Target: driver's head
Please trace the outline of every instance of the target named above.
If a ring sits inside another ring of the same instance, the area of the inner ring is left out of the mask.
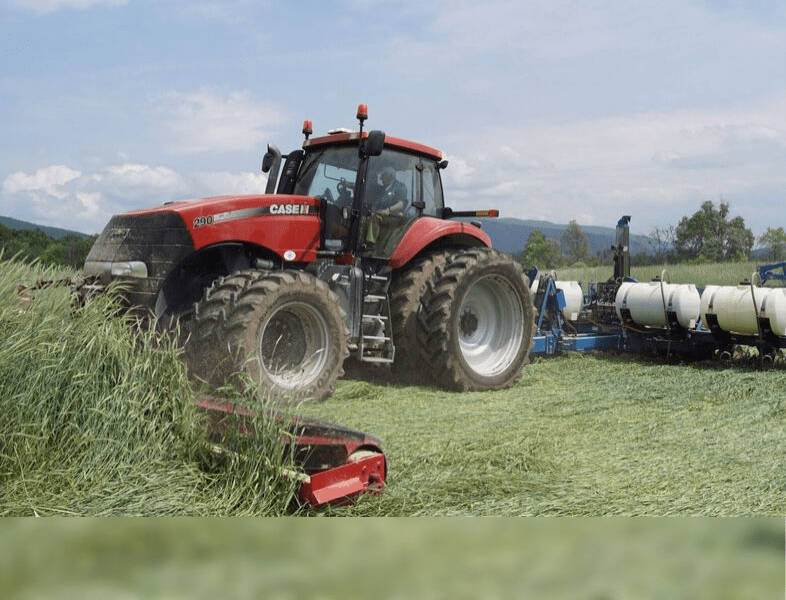
[[[388,167],[383,168],[381,172],[381,179],[384,185],[389,185],[395,178],[396,172],[394,168],[390,166],[386,166]]]

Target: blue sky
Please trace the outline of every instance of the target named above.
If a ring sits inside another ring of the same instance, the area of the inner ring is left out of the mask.
[[[456,209],[497,208],[508,217],[613,226],[622,214],[632,214],[631,231],[646,234],[696,212],[703,201],[727,201],[757,236],[768,227],[786,227],[786,4],[781,0],[484,0],[300,0],[276,1],[257,0],[0,0],[0,215],[97,234],[112,214],[177,199],[264,190],[265,177],[258,170],[267,141],[286,152],[300,145],[302,120],[313,119],[317,134],[337,126],[354,127],[357,103],[369,104],[369,127],[439,147],[451,162],[444,174],[447,202]]]

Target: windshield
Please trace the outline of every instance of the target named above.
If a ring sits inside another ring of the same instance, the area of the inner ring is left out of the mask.
[[[317,196],[324,196],[330,201],[339,202],[343,205],[350,206],[359,163],[358,151],[356,146],[326,148],[323,152],[307,155],[301,170],[300,176],[294,190],[296,195]]]

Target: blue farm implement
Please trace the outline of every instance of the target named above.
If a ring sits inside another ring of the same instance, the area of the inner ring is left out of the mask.
[[[550,355],[571,351],[610,350],[648,352],[694,360],[730,357],[739,346],[755,347],[763,362],[773,361],[786,344],[786,262],[763,265],[745,281],[736,286],[709,285],[703,288],[690,284],[671,284],[666,272],[649,282],[639,282],[631,277],[628,245],[630,216],[625,216],[618,222],[616,244],[612,246],[614,257],[614,273],[608,281],[587,284],[585,289],[580,282],[556,280],[554,273],[540,273],[534,266],[528,273],[536,314],[532,353]]]

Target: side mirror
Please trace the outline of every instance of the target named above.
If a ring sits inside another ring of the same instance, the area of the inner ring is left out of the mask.
[[[261,169],[263,173],[268,173],[271,169],[277,160],[280,161],[282,156],[281,153],[276,146],[272,145],[268,145],[268,151],[264,154],[262,162]]]
[[[371,130],[368,135],[363,146],[363,154],[368,157],[381,155],[384,147],[385,139],[386,134],[382,131],[376,130]]]
[[[265,191],[266,194],[274,194],[279,172],[280,165],[282,157],[280,150],[275,146],[270,144],[267,151],[263,157],[261,168],[263,173],[269,173]]]

